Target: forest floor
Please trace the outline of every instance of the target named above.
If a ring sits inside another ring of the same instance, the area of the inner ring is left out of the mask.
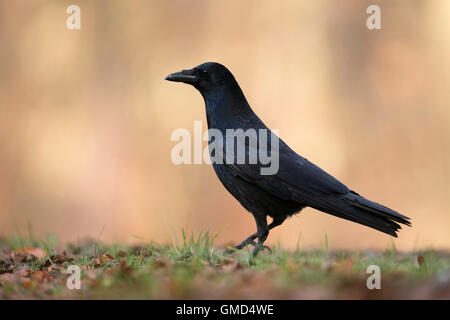
[[[214,237],[206,232],[195,235],[183,235],[181,243],[165,246],[154,244],[124,245],[118,244],[108,245],[95,241],[86,241],[76,244],[59,245],[49,240],[36,240],[17,237],[0,239],[0,299],[450,299],[450,252],[426,250],[418,252],[401,252],[394,249],[383,251],[362,250],[358,251],[330,251],[326,248],[319,250],[286,250],[277,246],[261,251],[257,258],[251,257],[251,248],[225,255],[225,248],[213,246]],[[76,288],[78,274],[80,289]]]

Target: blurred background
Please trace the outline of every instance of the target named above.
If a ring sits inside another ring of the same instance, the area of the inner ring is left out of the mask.
[[[0,1],[0,235],[28,234],[29,225],[35,238],[54,233],[61,241],[73,241],[87,237],[108,241],[154,241],[165,244],[179,234],[182,228],[196,232],[207,229],[218,234],[217,245],[240,241],[255,230],[254,220],[224,188],[209,165],[173,165],[170,155],[175,143],[169,138],[175,129],[186,128],[193,134],[193,121],[200,120],[206,125],[203,99],[193,87],[163,81],[167,74],[208,61],[221,62],[233,72],[253,109],[269,127],[279,129],[281,138],[295,150],[330,173],[361,194],[412,217],[413,228],[405,228],[394,242],[397,248],[407,250],[427,247],[450,248],[450,41],[450,2],[446,0],[420,1],[266,1],[136,1]],[[307,208],[273,231],[268,240],[269,245],[279,243],[284,247],[322,247],[326,234],[330,248],[386,248],[392,245],[392,238],[373,230]],[[366,9],[371,3],[381,6],[381,30],[368,30]],[[66,9],[71,3],[81,7],[81,30],[68,30]]]

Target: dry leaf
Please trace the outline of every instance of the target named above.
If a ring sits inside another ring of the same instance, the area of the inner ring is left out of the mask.
[[[39,259],[43,259],[47,256],[47,252],[44,250],[40,248],[26,247],[25,248],[16,250],[16,253],[21,254],[26,253],[24,254],[29,254]]]
[[[345,259],[331,266],[331,270],[337,272],[347,274],[351,274],[353,271],[354,261],[351,259]]]
[[[120,261],[120,268],[121,272],[126,273],[124,274],[129,274],[132,270],[133,269],[128,266],[126,261],[122,259]]]
[[[11,273],[7,273],[3,274],[0,274],[0,284],[3,285],[11,283],[15,280],[15,275]]]
[[[14,271],[14,274],[20,277],[26,277],[30,274],[30,270],[29,269],[25,267],[26,268],[17,269],[19,270]]]
[[[52,261],[49,259],[48,259],[44,262],[45,263],[41,265],[41,268],[47,268],[51,266],[52,265]]]
[[[30,289],[32,286],[32,282],[30,278],[21,278],[20,281],[23,286],[28,289]]]
[[[119,251],[118,251],[117,255],[120,257],[126,257],[128,255],[126,251],[121,250]]]
[[[48,272],[40,271],[36,271],[31,274],[31,278],[32,278],[38,281],[38,282],[42,282],[46,279],[50,278]]]
[[[424,264],[425,260],[424,256],[420,255],[418,255],[417,258],[417,262],[419,266],[422,266]]]
[[[243,269],[243,265],[237,260],[233,260],[232,262],[227,264],[222,267],[222,270],[225,272],[229,272]]]
[[[102,254],[100,257],[100,263],[108,262],[114,260],[114,257],[112,255],[108,254],[104,253],[106,254]]]

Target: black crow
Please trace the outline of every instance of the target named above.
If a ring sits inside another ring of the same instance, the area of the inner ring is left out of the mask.
[[[249,244],[254,245],[253,255],[257,254],[269,234],[269,230],[283,223],[285,219],[308,206],[332,215],[370,227],[395,237],[401,227],[399,223],[410,226],[409,218],[391,209],[369,200],[348,188],[338,180],[295,152],[280,139],[277,147],[267,147],[268,154],[274,155],[273,151],[278,151],[278,170],[273,174],[262,174],[261,168],[268,166],[259,160],[255,163],[238,162],[233,154],[230,162],[226,145],[230,140],[224,139],[223,152],[217,154],[224,159],[212,164],[218,177],[227,190],[253,215],[256,222],[257,231],[233,248],[240,249]],[[266,129],[269,135],[274,135],[252,110],[232,73],[220,63],[208,62],[191,69],[167,75],[166,80],[190,84],[199,90],[205,101],[208,128],[219,130],[225,138],[227,129],[257,130]],[[246,157],[251,149],[250,135],[244,140]],[[261,136],[257,136],[257,149],[262,149]],[[267,215],[274,219],[267,225]],[[253,242],[258,237],[258,243]]]

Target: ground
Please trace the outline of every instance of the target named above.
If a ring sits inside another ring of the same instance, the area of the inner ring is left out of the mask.
[[[272,247],[272,252],[266,249],[255,259],[250,254],[251,248],[228,254],[224,254],[224,248],[213,246],[214,237],[206,232],[194,236],[183,234],[182,241],[178,244],[164,246],[155,244],[123,245],[118,244],[106,245],[96,241],[83,241],[77,244],[58,245],[53,239],[39,240],[16,237],[0,239],[0,299],[101,299],[105,298],[114,299],[450,299],[450,252],[427,250],[416,252],[399,252],[394,247],[385,251],[330,251],[326,247],[320,250],[285,250],[278,246]],[[81,280],[81,290],[67,288],[67,268],[73,264],[80,268]],[[373,264],[380,268],[380,289],[368,290],[367,283],[372,273],[367,273],[367,268]]]

